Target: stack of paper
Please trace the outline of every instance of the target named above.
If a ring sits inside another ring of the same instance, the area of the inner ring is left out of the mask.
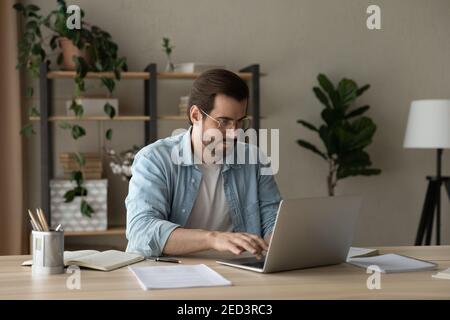
[[[232,285],[230,281],[224,278],[219,274],[210,268],[203,264],[197,265],[158,266],[136,267],[129,267],[129,269],[136,277],[143,290],[155,289],[174,288],[199,287],[222,286]]]

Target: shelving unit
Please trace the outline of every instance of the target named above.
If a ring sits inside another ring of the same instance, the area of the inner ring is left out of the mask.
[[[30,117],[30,121],[40,121],[41,167],[41,206],[46,214],[47,221],[51,223],[50,200],[50,190],[49,183],[53,175],[53,168],[52,123],[60,121],[144,121],[144,140],[146,145],[157,140],[157,124],[158,120],[179,121],[186,121],[188,117],[180,115],[158,115],[157,100],[157,84],[159,79],[196,79],[200,73],[185,73],[157,72],[157,65],[153,63],[149,64],[143,72],[121,72],[121,81],[128,80],[144,80],[144,103],[142,115],[123,115],[117,116],[112,119],[106,116],[87,116],[79,118],[74,116],[61,116],[53,114],[52,92],[53,88],[53,82],[59,79],[75,78],[75,71],[52,71],[48,69],[49,62],[40,65],[40,117]],[[260,126],[260,77],[264,75],[260,73],[260,68],[258,64],[252,64],[240,70],[235,74],[250,82],[251,116],[254,129],[258,130]],[[125,234],[125,227],[112,227],[104,231],[82,232],[66,232],[65,235],[69,237],[86,236],[119,235]],[[110,72],[88,72],[86,78],[90,79],[113,78],[114,74]]]

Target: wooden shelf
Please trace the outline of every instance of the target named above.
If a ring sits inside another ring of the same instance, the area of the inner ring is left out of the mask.
[[[113,118],[112,119],[105,115],[106,116],[85,116],[78,118],[80,117],[72,116],[51,116],[49,117],[49,121],[102,121],[149,121],[151,117],[147,116],[117,116]],[[40,117],[30,117],[29,119],[32,121],[40,121]]]
[[[150,116],[117,116],[112,119],[107,116],[84,116],[80,118],[73,116],[50,116],[49,119],[50,122],[63,121],[150,121]],[[179,121],[188,121],[187,116],[183,115],[161,115],[156,117],[160,120]],[[40,121],[40,117],[29,117],[29,121]],[[261,115],[260,119],[265,119]],[[253,118],[250,115],[249,118]]]
[[[190,73],[168,72],[158,72],[156,76],[160,79],[194,79],[198,77],[201,73]],[[127,79],[146,80],[150,78],[150,73],[146,72],[121,72],[121,79]],[[76,73],[73,71],[50,71],[47,75],[48,79],[53,79],[74,78]],[[114,73],[110,72],[88,72],[85,78],[91,79],[110,78],[115,78]],[[252,73],[248,72],[240,72],[235,73],[245,80],[248,80],[252,78]],[[260,74],[260,76],[264,76],[266,74]]]
[[[47,73],[47,78],[51,79],[64,78],[74,78],[77,73],[74,71],[65,71],[60,70],[56,71],[51,71]],[[121,72],[121,79],[135,79],[142,80],[149,79],[149,72]],[[99,79],[102,78],[115,78],[114,72],[88,72],[85,78]]]
[[[108,236],[121,235],[125,235],[125,231],[126,231],[125,227],[111,227],[106,230],[100,231],[65,231],[64,234],[67,237],[92,236]]]

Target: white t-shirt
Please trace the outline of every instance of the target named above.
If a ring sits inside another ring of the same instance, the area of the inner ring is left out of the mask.
[[[185,228],[210,230],[211,231],[233,231],[233,226],[230,217],[230,210],[225,197],[222,174],[221,176],[222,165],[218,164],[202,164],[198,166],[202,172],[202,179],[199,188],[198,195],[194,203],[191,213],[185,226]]]

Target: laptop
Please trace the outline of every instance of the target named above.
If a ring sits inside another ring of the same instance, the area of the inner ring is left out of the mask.
[[[362,204],[361,197],[349,196],[333,196],[335,197],[294,199],[282,200],[279,206],[271,241],[266,254],[259,260],[255,257],[228,259],[215,261],[220,264],[263,273],[268,273],[321,266],[337,264],[345,262],[349,250],[352,243],[355,225]]]

